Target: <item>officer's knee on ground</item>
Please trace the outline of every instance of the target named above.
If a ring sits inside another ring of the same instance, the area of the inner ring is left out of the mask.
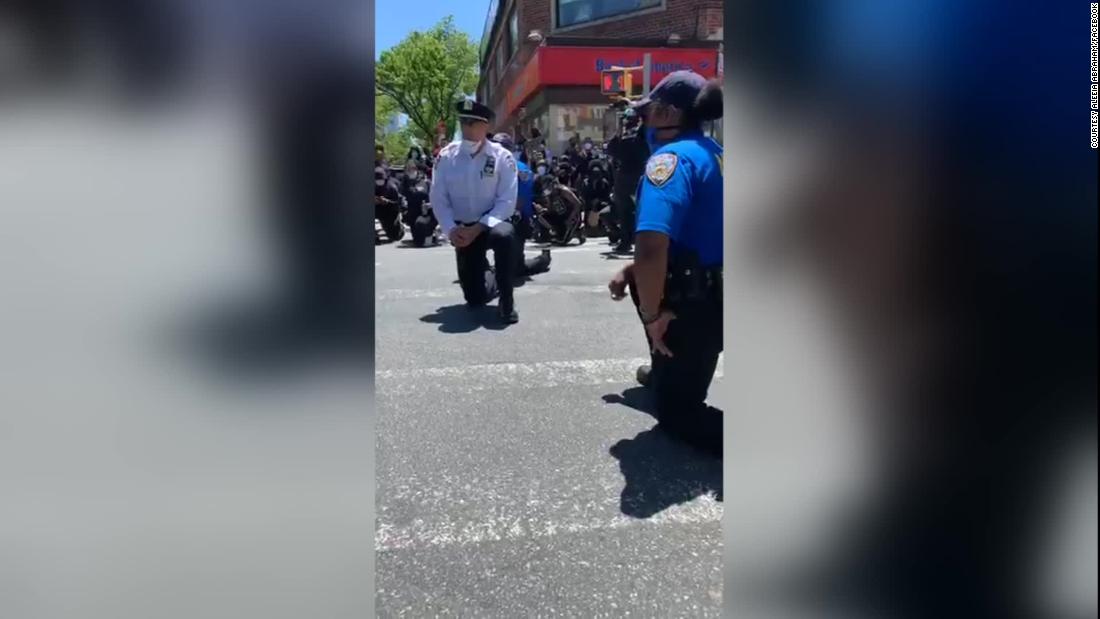
[[[495,247],[502,247],[509,246],[514,242],[515,236],[515,230],[512,224],[507,222],[502,222],[491,228],[488,233],[489,243]]]

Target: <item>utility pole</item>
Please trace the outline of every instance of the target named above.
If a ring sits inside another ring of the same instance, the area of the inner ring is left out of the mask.
[[[643,97],[649,95],[651,88],[651,81],[652,59],[651,53],[645,53],[643,60]]]

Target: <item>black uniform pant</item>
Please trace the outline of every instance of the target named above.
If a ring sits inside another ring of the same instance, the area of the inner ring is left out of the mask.
[[[472,243],[463,248],[456,248],[456,259],[459,280],[466,302],[472,305],[484,305],[499,293],[502,307],[511,307],[513,300],[513,291],[515,272],[516,235],[513,225],[508,222],[502,222],[481,233]],[[493,250],[495,273],[490,269],[487,258],[487,251]]]
[[[622,245],[632,245],[635,227],[635,205],[633,196],[627,192],[620,192],[616,191],[614,197],[613,214],[620,231],[620,239],[619,243]]]
[[[707,405],[706,399],[723,345],[722,299],[716,294],[709,299],[682,303],[669,308],[678,317],[670,322],[664,340],[673,356],[669,357],[659,353],[651,353],[651,367],[649,387],[653,395],[659,427],[672,436],[720,457],[722,450],[723,415],[721,410]],[[630,293],[636,309],[639,303],[638,293],[631,281]],[[649,335],[645,332],[650,351],[653,345]]]
[[[530,258],[525,258],[524,252],[526,241],[532,237],[533,231],[530,218],[520,218],[515,226],[516,260],[516,268],[515,275],[519,277],[535,275],[549,271],[550,263],[550,256],[540,254]]]

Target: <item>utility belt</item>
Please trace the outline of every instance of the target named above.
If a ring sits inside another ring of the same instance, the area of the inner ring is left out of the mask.
[[[687,265],[683,262],[670,264],[667,271],[665,291],[665,302],[670,305],[699,302],[722,301],[722,290],[723,269],[721,265],[706,267],[702,267],[692,261],[688,261]]]
[[[470,227],[479,224],[481,219],[482,219],[490,213],[492,212],[492,207],[480,215],[475,221],[471,222],[462,222],[457,220],[456,219],[454,223],[458,226],[466,227]]]

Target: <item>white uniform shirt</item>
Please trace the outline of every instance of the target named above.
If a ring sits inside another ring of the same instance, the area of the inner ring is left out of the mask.
[[[474,156],[461,152],[461,142],[452,142],[442,149],[434,166],[430,198],[430,203],[444,234],[448,234],[460,223],[470,224],[478,222],[490,228],[511,218],[515,211],[518,191],[518,175],[513,154],[497,143],[486,140]]]

